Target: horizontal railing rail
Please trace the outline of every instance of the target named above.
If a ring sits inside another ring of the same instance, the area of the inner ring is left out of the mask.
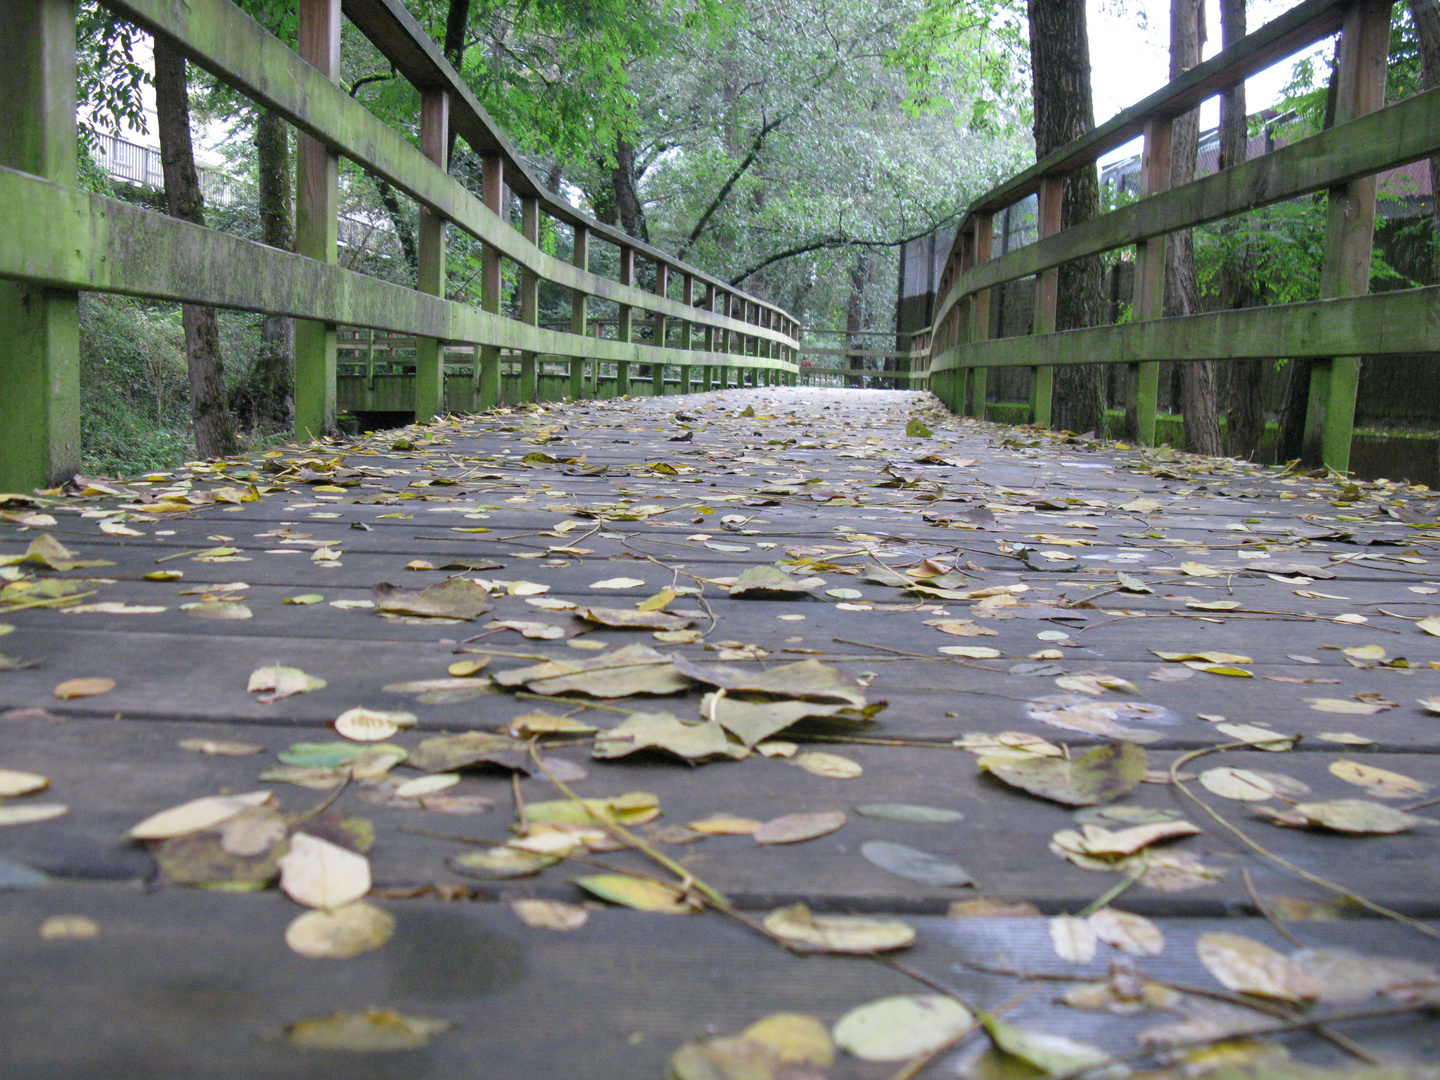
[[[719,383],[718,371],[744,368],[762,382],[795,382],[799,326],[787,312],[581,213],[536,182],[464,84],[399,0],[345,0],[342,11],[421,94],[418,148],[337,85],[342,0],[301,0],[297,49],[292,49],[226,0],[100,0],[106,7],[298,128],[296,251],[282,251],[86,191],[76,187],[74,91],[74,6],[62,0],[17,0],[13,32],[1,48],[0,85],[18,106],[12,130],[0,133],[0,275],[0,368],[8,392],[0,398],[0,442],[0,488],[40,484],[74,472],[79,456],[75,293],[90,290],[295,317],[296,327],[296,429],[304,437],[333,430],[336,410],[336,328],[343,325],[417,337],[414,412],[422,421],[445,409],[443,341],[479,347],[472,398],[480,409],[501,401],[500,351],[521,355],[520,398],[534,399],[538,357],[558,357],[568,362],[573,396],[584,393],[588,364],[611,361],[627,384],[632,365],[650,365],[654,392],[664,392],[664,367],[681,368],[680,389]],[[412,199],[418,205],[418,289],[399,286],[341,267],[337,262],[338,162],[342,155]],[[485,248],[478,304],[445,298],[445,230],[460,229]],[[482,157],[484,184],[477,197],[444,168],[452,132]],[[570,326],[552,330],[538,325],[541,281],[571,292]],[[547,218],[569,230],[573,257],[567,261],[541,249],[541,219]],[[591,336],[591,299],[617,313],[615,338]],[[506,262],[519,269],[518,318],[502,313]],[[591,250],[597,242],[614,245],[616,277],[593,272]],[[651,288],[642,287],[636,260],[649,262]]]
[[[1440,351],[1440,286],[1369,295],[1377,173],[1440,153],[1440,89],[1422,93],[1386,107],[1384,99],[1391,5],[1385,0],[1308,0],[970,204],[940,278],[929,360],[929,386],[954,410],[983,414],[989,368],[1033,368],[1032,421],[1049,425],[1054,366],[1066,364],[1126,364],[1140,441],[1155,442],[1159,362],[1254,358],[1310,358],[1309,408],[1306,419],[1305,456],[1342,470],[1348,466],[1360,357]],[[1320,296],[1316,301],[1164,318],[1165,250],[1169,234],[1318,192],[1328,192],[1329,210]],[[1175,119],[1206,99],[1339,30],[1341,34],[1335,124],[1324,131],[1171,189],[1171,128]],[[1135,266],[1131,323],[1055,331],[1058,267],[1133,245]],[[1144,136],[1141,199],[1063,230],[1059,218],[1063,179],[1138,135]],[[1029,276],[1037,282],[1031,335],[990,339],[990,289]],[[998,213],[1031,195],[1038,195],[1039,240],[992,259],[993,221]]]

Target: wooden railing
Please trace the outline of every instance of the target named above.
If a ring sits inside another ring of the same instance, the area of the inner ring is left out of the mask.
[[[801,345],[798,351],[802,385],[865,386],[898,389],[923,388],[928,378],[930,329],[897,335],[890,331],[853,331],[812,328],[801,329]],[[807,343],[804,337],[839,338],[844,344],[833,346]],[[861,338],[895,341],[895,348],[875,348]]]
[[[18,0],[6,5],[6,36],[0,48],[0,88],[12,112],[0,131],[0,352],[0,491],[33,487],[71,475],[80,462],[77,292],[88,289],[296,317],[296,427],[302,437],[329,432],[336,422],[336,328],[358,327],[417,337],[414,411],[422,421],[444,409],[443,342],[478,346],[473,389],[478,408],[500,402],[502,350],[518,354],[521,398],[534,399],[541,356],[565,362],[574,397],[587,385],[587,365],[613,362],[628,380],[631,365],[649,365],[655,392],[663,392],[665,366],[702,370],[705,384],[729,368],[756,369],[768,380],[794,382],[798,326],[789,314],[586,216],[543,188],[525,168],[464,83],[398,0],[299,0],[298,52],[278,40],[227,0],[99,0],[254,101],[298,127],[296,253],[281,251],[81,190],[76,185],[74,4],[68,0]],[[419,288],[412,291],[337,266],[338,161],[347,157],[419,204]],[[420,93],[419,149],[337,86],[342,12]],[[485,245],[479,305],[444,298],[446,227],[459,228]],[[484,185],[477,198],[443,168],[451,132],[483,159]],[[570,290],[572,319],[564,331],[539,326],[539,287],[542,280]],[[574,257],[567,263],[540,247],[542,216],[571,233]],[[619,322],[614,339],[589,335],[591,297],[617,305]],[[503,264],[519,266],[519,318],[502,316]],[[592,273],[590,252],[596,242],[617,247],[617,280]],[[636,261],[651,262],[653,290],[639,287]],[[512,195],[519,203],[519,229],[512,225]]]
[[[941,277],[928,385],[955,411],[983,412],[988,367],[1029,366],[1035,370],[1032,421],[1049,425],[1054,364],[1129,364],[1141,442],[1154,444],[1159,362],[1241,358],[1312,358],[1305,440],[1307,454],[1340,471],[1348,467],[1360,357],[1440,351],[1440,286],[1369,295],[1377,173],[1440,152],[1440,89],[1383,108],[1391,11],[1390,0],[1306,0],[1279,18],[974,202],[968,209]],[[1163,318],[1166,234],[1320,191],[1328,191],[1328,227],[1318,301]],[[1339,30],[1342,34],[1334,127],[1170,191],[1172,121],[1206,99]],[[1057,268],[1064,263],[1134,244],[1136,265],[1132,323],[1055,332]],[[1061,231],[1060,196],[1063,178],[1141,134],[1144,138],[1141,200]],[[1033,335],[987,340],[991,287],[1037,274]],[[1040,241],[992,260],[992,221],[999,212],[1032,194],[1038,195]]]

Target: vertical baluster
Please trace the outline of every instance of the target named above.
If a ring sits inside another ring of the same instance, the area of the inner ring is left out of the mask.
[[[571,334],[580,337],[578,348],[585,349],[584,340],[588,333],[588,293],[574,289],[572,296]],[[574,227],[572,263],[583,271],[588,269],[590,241],[590,229],[578,222]],[[569,397],[577,401],[584,396],[584,376],[586,359],[583,350],[580,355],[569,357]]]
[[[688,318],[681,321],[679,347],[683,353],[680,371],[680,394],[687,394],[691,392],[693,367],[689,353],[693,346],[693,324]],[[682,301],[688,311],[693,306],[694,301],[695,281],[693,275],[686,272],[683,277],[682,294]]]
[[[338,155],[313,137],[301,132],[297,137],[296,251],[315,260],[335,264],[338,256]],[[329,433],[334,428],[336,408],[336,326],[311,320],[295,320],[295,425],[298,438],[311,438]],[[340,69],[340,0],[299,0],[296,45],[301,57],[331,80],[338,80]]]
[[[635,278],[635,250],[630,246],[621,246],[619,253],[618,279],[621,285],[633,286]],[[620,343],[631,343],[634,339],[633,307],[626,304],[619,304],[618,308],[616,338]],[[617,361],[617,373],[616,396],[625,396],[631,394],[631,362],[628,358]]]
[[[444,409],[445,379],[445,350],[443,341],[433,338],[420,338],[416,340],[415,416],[416,422],[428,422]],[[445,220],[422,207],[419,212],[417,246],[417,290],[443,299],[446,285]],[[420,151],[438,167],[445,170],[448,150],[449,94],[444,90],[426,89],[421,98]]]
[[[1167,237],[1162,235],[1137,243],[1132,310],[1136,322],[1164,317],[1165,272]],[[1173,121],[1170,117],[1147,121],[1144,127],[1140,189],[1142,199],[1169,189],[1172,172],[1172,143]],[[1135,425],[1134,436],[1141,445],[1155,445],[1158,407],[1159,361],[1148,361],[1128,366],[1134,378]]]
[[[974,294],[970,341],[980,342],[989,338],[990,326],[991,289],[985,288]],[[974,251],[974,262],[977,266],[989,261],[993,254],[993,216],[987,212],[975,216]],[[986,419],[988,391],[988,369],[983,366],[970,369],[971,408],[968,414],[982,420]],[[911,387],[918,388],[912,380]]]
[[[521,269],[519,305],[521,321],[532,327],[539,327],[539,276],[527,267]],[[522,402],[534,402],[539,400],[538,387],[538,357],[536,351],[526,350],[521,352],[518,400]],[[531,195],[521,196],[521,219],[522,233],[530,244],[538,249],[540,242],[540,206],[538,197]]]
[[[1036,336],[1055,332],[1058,291],[1058,268],[1052,267],[1037,274],[1033,332]],[[1042,179],[1038,196],[1039,212],[1039,238],[1043,240],[1060,232],[1063,177],[1047,176]],[[1053,389],[1053,368],[1046,365],[1033,367],[1034,379],[1032,390],[1032,422],[1042,427],[1050,426]]]
[[[474,377],[476,382],[474,398],[477,408],[483,410],[493,408],[499,404],[501,387],[500,347],[486,343],[480,348]],[[502,302],[502,255],[498,249],[486,243],[483,247],[481,278],[481,309],[498,320]],[[507,226],[509,219],[504,178],[504,158],[492,155],[484,158],[482,168],[482,203]]]
[[[659,349],[664,350],[667,325],[665,316],[657,311],[652,314],[652,333],[651,346]],[[669,277],[669,266],[657,260],[655,268],[655,293],[661,297],[665,297],[668,291]],[[652,396],[659,397],[665,394],[664,374],[666,365],[662,359],[653,365],[652,374]]]

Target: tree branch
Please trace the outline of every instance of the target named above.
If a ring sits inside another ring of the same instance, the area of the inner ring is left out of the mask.
[[[776,253],[729,279],[729,284],[737,287],[748,278],[766,267],[780,261],[817,250],[847,247],[887,248],[900,246],[929,235],[938,227],[938,223],[926,227],[920,231],[897,239],[887,240],[868,240],[845,236],[830,236],[796,245]]]
[[[785,122],[792,114],[786,113],[765,124],[753,138],[750,149],[746,156],[732,172],[700,217],[686,240],[677,253],[677,258],[683,259],[690,248],[702,233],[709,220],[725,201],[732,189],[758,157],[764,142],[768,135]]]

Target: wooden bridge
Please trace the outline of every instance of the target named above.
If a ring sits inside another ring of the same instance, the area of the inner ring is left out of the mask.
[[[1364,297],[1373,172],[1440,148],[1435,93],[1374,109],[1383,4],[1311,0],[1129,112],[976,202],[960,231],[934,329],[903,347],[911,391],[798,387],[802,341],[793,317],[581,215],[537,185],[397,0],[304,0],[298,56],[223,0],[104,0],[303,132],[300,250],[281,253],[76,189],[72,4],[53,0],[10,3],[0,87],[34,106],[0,135],[0,686],[0,1075],[31,1078],[434,1077],[912,1080],[925,1076],[1269,1080],[1435,1080],[1440,1050],[1440,886],[1432,809],[1440,779],[1440,560],[1436,493],[1398,480],[1370,484],[1048,432],[1047,369],[1082,359],[1135,365],[1141,429],[1152,434],[1154,362],[1231,356],[1314,356],[1313,427],[1337,469],[1355,356],[1436,348],[1435,288]],[[124,482],[77,478],[76,296],[90,289],[296,316],[298,444]],[[1155,290],[1165,232],[1318,189],[1334,204],[1325,301],[1161,321]],[[1168,119],[1235,80],[1343,26],[1342,124],[1310,140],[1174,192],[1160,191]],[[336,156],[379,174],[421,206],[422,288],[407,291],[335,265]],[[340,364],[377,338],[411,340],[408,406],[427,421],[455,394],[491,411],[353,439],[332,435]],[[1052,334],[1055,270],[1065,259],[1139,243],[1137,322]],[[334,86],[341,10],[423,94],[420,150]],[[1151,194],[1131,207],[1056,233],[1059,178],[1135,131],[1147,134]],[[1002,428],[957,413],[980,410],[989,367],[1037,366],[1034,428]],[[1038,272],[1036,335],[986,341],[988,289]],[[443,236],[456,228],[487,245],[481,305],[445,299]],[[990,216],[1031,190],[1040,193],[1042,242],[988,260]],[[484,191],[473,197],[436,165],[451,130],[486,159]],[[572,295],[569,328],[539,325],[541,283]],[[521,268],[512,318],[501,295],[506,260]],[[545,251],[541,232],[571,241],[569,262]],[[616,248],[614,279],[596,272],[599,244]]]

